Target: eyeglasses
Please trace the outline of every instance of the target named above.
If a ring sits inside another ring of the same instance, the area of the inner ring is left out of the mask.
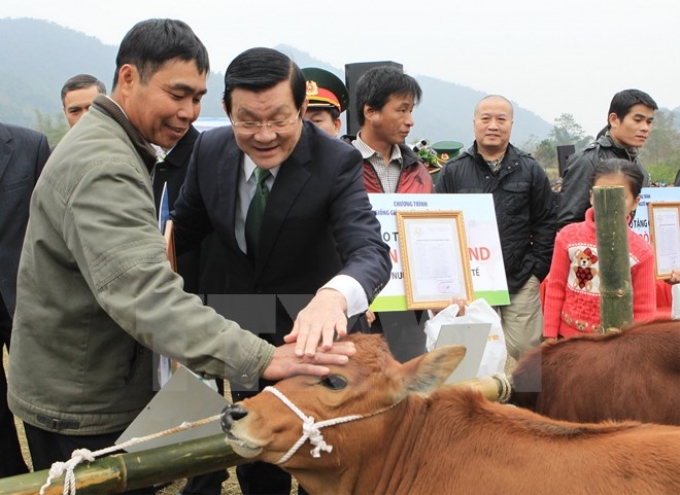
[[[236,121],[232,120],[232,125],[236,131],[242,134],[254,134],[262,130],[263,127],[267,127],[271,132],[281,132],[286,131],[289,127],[297,122],[300,116],[301,109],[299,110],[294,118],[274,120],[265,122],[248,120],[242,121]]]

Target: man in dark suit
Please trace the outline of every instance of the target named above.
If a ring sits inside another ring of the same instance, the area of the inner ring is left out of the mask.
[[[16,297],[16,281],[18,264],[28,218],[30,197],[39,175],[49,155],[50,150],[46,137],[41,133],[32,130],[0,123],[0,353],[4,345],[9,352],[11,329]],[[0,368],[0,478],[28,472],[19,444],[12,414],[7,406],[7,384],[3,365]]]
[[[302,118],[307,107],[305,78],[298,66],[282,53],[268,48],[253,48],[237,56],[228,67],[225,76],[224,106],[233,126],[204,132],[197,140],[184,184],[173,213],[178,251],[197,244],[206,234],[215,231],[225,248],[225,296],[213,308],[241,319],[246,328],[268,329],[269,334],[260,336],[274,342],[292,341],[300,332],[322,337],[322,345],[329,345],[336,335],[346,335],[349,316],[363,314],[387,281],[390,273],[389,249],[381,239],[380,228],[363,185],[361,154],[346,143],[331,137]],[[289,494],[290,477],[273,465],[256,463],[236,468],[243,494]],[[312,356],[316,343],[306,339],[297,341],[297,353]],[[244,398],[248,393],[235,391],[234,400]]]

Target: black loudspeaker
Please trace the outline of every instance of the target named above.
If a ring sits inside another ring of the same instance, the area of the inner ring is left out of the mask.
[[[367,71],[375,67],[387,66],[396,68],[403,72],[403,65],[392,61],[383,61],[381,62],[369,62],[345,64],[345,78],[346,84],[349,94],[349,99],[350,103],[346,112],[347,131],[347,135],[355,137],[360,129],[357,118],[355,106],[356,84],[360,77]]]
[[[564,176],[564,172],[568,158],[575,152],[575,145],[561,145],[557,146],[558,168],[560,178]]]

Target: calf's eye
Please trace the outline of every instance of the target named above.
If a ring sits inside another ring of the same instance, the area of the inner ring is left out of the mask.
[[[347,381],[343,376],[339,375],[329,375],[321,379],[320,383],[324,386],[332,390],[339,390],[344,389],[347,385]]]

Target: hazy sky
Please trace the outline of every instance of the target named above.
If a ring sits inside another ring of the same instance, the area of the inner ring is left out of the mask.
[[[254,46],[273,46],[284,42],[342,70],[346,63],[391,60],[401,63],[409,75],[427,75],[489,93],[500,93],[551,122],[562,113],[571,113],[589,134],[594,134],[605,124],[609,102],[616,91],[633,87],[647,91],[661,107],[674,108],[680,106],[680,3],[676,0],[576,0],[555,2],[550,0],[498,0],[453,2],[444,0],[418,0],[409,3],[397,0],[347,0],[340,2],[289,0],[222,1],[204,0],[115,0],[111,2],[85,2],[73,0],[3,0],[0,16],[42,18],[101,39],[106,44],[116,45],[136,22],[151,17],[170,17],[186,20],[207,46],[213,69],[221,73],[239,52]],[[452,118],[472,119],[470,115],[461,115],[451,108]]]

